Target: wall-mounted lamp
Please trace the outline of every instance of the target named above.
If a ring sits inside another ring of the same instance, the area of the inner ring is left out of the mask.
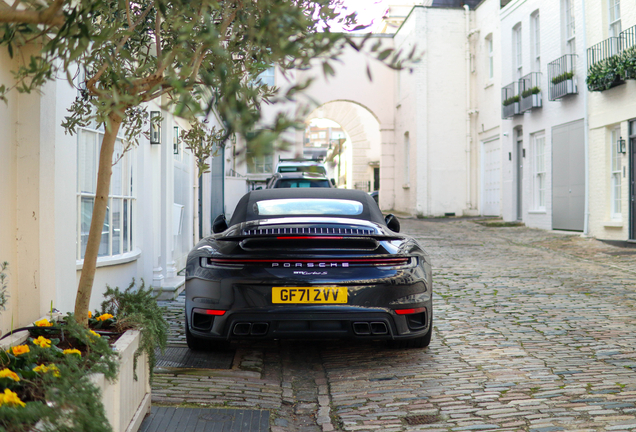
[[[179,126],[174,126],[173,129],[173,153],[176,155],[180,154],[179,153],[179,143],[180,139],[179,134]]]
[[[618,141],[617,139],[617,153],[624,154],[626,153],[626,140],[622,139],[622,137],[619,137]]]
[[[158,111],[151,111],[150,116],[150,144],[161,144],[161,113]]]

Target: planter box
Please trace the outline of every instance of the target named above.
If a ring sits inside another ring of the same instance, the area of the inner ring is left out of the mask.
[[[542,107],[542,101],[541,92],[536,94],[531,94],[531,95],[521,99],[520,104],[520,111],[523,112],[531,110],[534,108],[538,108]]]
[[[519,103],[520,102],[515,102],[513,103],[508,105],[502,106],[502,117],[503,119],[514,116],[520,114]]]
[[[136,373],[138,378],[135,382],[134,378],[133,359],[140,342],[140,332],[135,330],[127,330],[112,347],[120,354],[120,365],[117,378],[112,382],[107,381],[103,374],[92,374],[90,378],[92,382],[100,391],[107,418],[114,432],[137,432],[146,414],[150,411],[151,399],[151,388],[149,382],[149,374],[148,359],[145,353],[139,356]],[[0,344],[0,349],[7,350],[12,346],[24,343],[29,337],[29,331],[21,331],[3,340]]]

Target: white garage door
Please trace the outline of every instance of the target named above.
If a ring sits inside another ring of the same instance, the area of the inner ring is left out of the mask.
[[[482,189],[481,193],[482,199],[482,214],[490,216],[500,216],[501,174],[501,164],[500,141],[498,139],[482,143]]]

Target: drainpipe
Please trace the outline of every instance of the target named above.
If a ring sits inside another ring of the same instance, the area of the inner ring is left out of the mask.
[[[583,233],[587,236],[589,233],[589,126],[588,103],[588,92],[586,87],[583,91],[584,101],[584,133],[585,181],[584,217],[584,229]],[[583,33],[583,47],[587,47],[586,36],[586,23],[585,0],[581,0],[582,9]],[[582,55],[584,66],[583,71],[586,72],[588,67],[587,60],[587,55]]]
[[[470,29],[470,10],[468,5],[464,5],[465,12],[466,42],[465,50],[466,70],[466,107],[467,111],[466,116],[466,147],[465,151],[466,155],[466,206],[468,210],[472,209],[471,194],[471,169],[470,171],[471,149],[472,138],[471,135],[471,88],[470,81],[471,77],[470,64],[470,38],[471,34]]]

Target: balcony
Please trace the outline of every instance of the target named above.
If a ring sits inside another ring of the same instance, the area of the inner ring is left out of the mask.
[[[621,45],[621,55],[624,71],[624,79],[636,79],[636,26],[633,26],[620,33]]]
[[[621,37],[611,37],[587,49],[588,66],[587,77],[587,83],[589,91],[603,91],[619,85],[624,84],[623,78],[621,75],[622,68],[620,55],[621,49]]]
[[[540,86],[541,84],[541,73],[537,72],[533,72],[522,77],[519,81],[519,94],[520,96],[519,109],[521,113],[532,110],[533,108],[542,108],[542,99]]]
[[[549,100],[552,101],[556,100],[565,96],[578,93],[576,71],[576,54],[567,54],[553,61],[548,64],[548,74],[549,96]]]
[[[520,98],[518,94],[518,82],[514,82],[502,88],[502,118],[505,119],[511,117],[515,115],[521,114],[519,107],[519,102]]]

